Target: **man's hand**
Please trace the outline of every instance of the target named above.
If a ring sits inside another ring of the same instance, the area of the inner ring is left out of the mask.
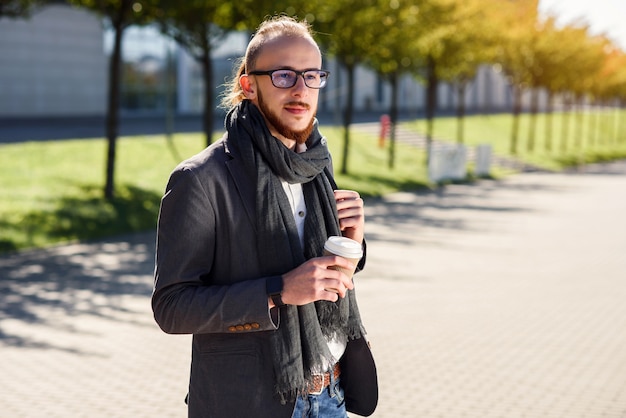
[[[349,269],[355,268],[347,259],[337,256],[324,256],[311,259],[307,261],[298,267],[283,275],[283,283],[282,300],[285,304],[296,305],[303,305],[320,300],[325,300],[333,302],[337,301],[339,297],[344,298],[348,289],[353,289],[354,286],[351,279],[342,272],[328,268],[334,266]]]
[[[364,236],[364,224],[365,220],[364,209],[364,204],[358,192],[349,190],[334,190],[337,207],[340,226],[343,236],[352,239],[362,244]]]

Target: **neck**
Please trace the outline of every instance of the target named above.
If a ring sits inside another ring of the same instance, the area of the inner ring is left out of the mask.
[[[296,146],[296,140],[290,139],[278,133],[273,129],[270,130],[270,131],[272,135],[278,139],[286,147],[291,150],[295,150]]]

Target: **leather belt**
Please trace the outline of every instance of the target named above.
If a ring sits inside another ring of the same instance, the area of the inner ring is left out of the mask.
[[[340,376],[340,370],[339,363],[336,363],[333,368],[332,372],[329,371],[323,374],[317,374],[312,376],[311,382],[309,386],[309,394],[318,395],[322,393],[324,389],[330,385],[331,381],[330,377],[332,373],[335,380]]]

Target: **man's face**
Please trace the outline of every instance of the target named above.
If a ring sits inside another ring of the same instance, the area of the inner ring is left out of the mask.
[[[289,146],[295,141],[299,143],[304,143],[312,131],[314,118],[317,111],[319,90],[310,88],[305,85],[302,77],[298,75],[296,84],[292,88],[283,89],[273,86],[269,75],[252,75],[247,76],[252,92],[248,97],[260,110],[267,121],[270,132]],[[264,46],[252,70],[266,71],[280,69],[292,69],[298,71],[321,68],[321,57],[316,45],[309,39],[281,37]]]

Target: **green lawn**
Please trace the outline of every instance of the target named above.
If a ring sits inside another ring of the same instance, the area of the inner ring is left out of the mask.
[[[91,239],[154,228],[160,199],[170,172],[180,160],[176,155],[186,158],[200,151],[205,146],[202,134],[178,134],[170,144],[164,135],[152,136],[122,137],[118,140],[116,167],[116,198],[108,203],[101,197],[104,181],[106,146],[104,139],[50,141],[0,145],[0,181],[3,186],[0,190],[0,252],[48,246],[52,244],[74,240]],[[401,189],[410,189],[425,185],[424,156],[422,151],[407,147],[400,147],[394,171],[387,169],[387,151],[378,147],[376,138],[352,132],[348,175],[337,174],[336,180],[341,188],[357,190],[365,196],[380,195]],[[323,127],[323,133],[328,137],[336,172],[340,171],[343,130],[333,127]],[[177,151],[172,152],[171,143]]]
[[[49,141],[0,145],[0,252],[43,247],[62,242],[100,238],[120,234],[154,229],[161,196],[170,172],[180,160],[198,152],[205,146],[202,134],[177,134],[170,143],[164,135],[124,137],[118,139],[116,170],[116,197],[112,202],[102,199],[104,179],[106,144],[104,139]],[[546,150],[545,115],[538,115],[534,151],[530,151],[528,145],[530,117],[525,115],[520,116],[518,148],[514,156],[510,151],[512,115],[473,116],[465,118],[465,143],[471,146],[484,143],[491,144],[495,153],[514,157],[550,170],[557,170],[576,164],[626,158],[626,111],[622,111],[620,120],[615,112],[584,114],[581,125],[573,114],[569,116],[568,135],[569,139],[564,148],[561,138],[563,127],[563,114],[553,114],[552,150]],[[383,195],[394,191],[429,187],[423,151],[398,142],[393,170],[388,168],[388,149],[378,147],[378,138],[352,130],[347,175],[341,175],[343,130],[333,126],[323,126],[322,131],[328,138],[333,157],[337,183],[341,188],[357,190],[365,197]],[[452,142],[456,140],[457,118],[437,118],[434,137]],[[402,126],[424,133],[425,121],[404,122]],[[494,167],[492,173],[498,175],[503,172]]]
[[[494,152],[499,155],[512,157],[548,170],[558,170],[575,165],[626,158],[626,110],[617,110],[576,113],[567,113],[555,112],[549,117],[544,114],[536,115],[534,135],[531,141],[531,116],[523,113],[519,118],[518,140],[515,154],[511,150],[513,118],[511,114],[484,115],[474,116],[464,118],[464,143],[469,146],[481,144],[491,144]],[[452,142],[457,142],[458,119],[454,117],[442,117],[435,120],[433,137]],[[402,123],[406,127],[422,133],[426,132],[426,123],[423,119],[418,121]],[[546,133],[546,121],[551,121],[551,136]],[[568,140],[563,141],[563,132]]]

